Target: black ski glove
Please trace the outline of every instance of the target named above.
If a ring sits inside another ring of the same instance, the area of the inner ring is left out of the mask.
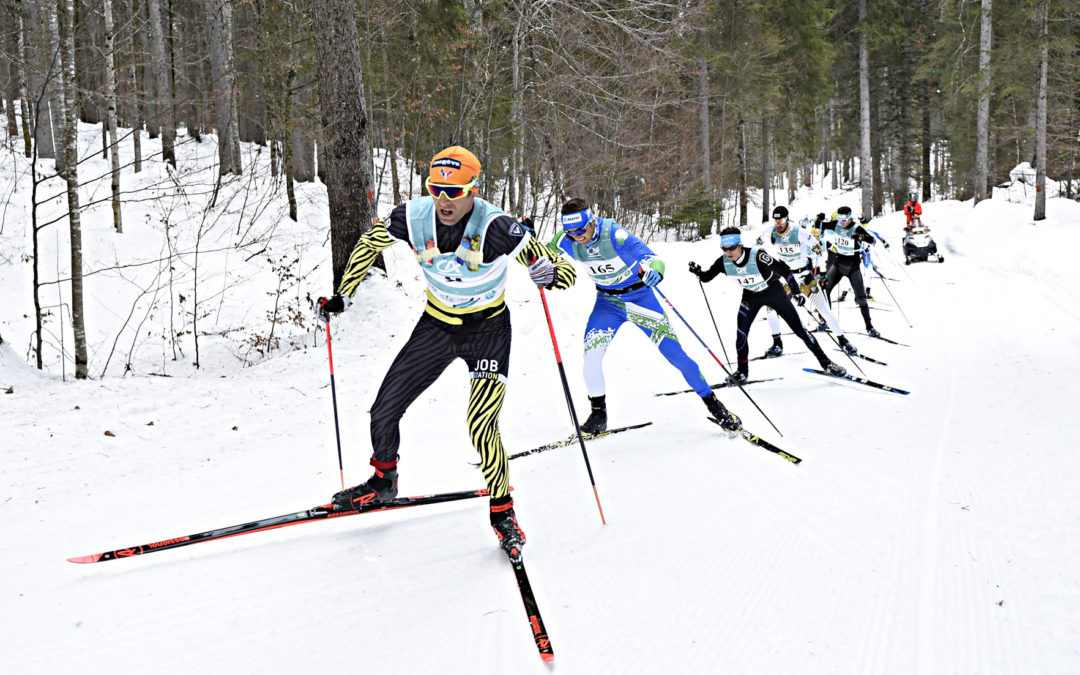
[[[699,264],[695,262],[689,262],[689,271],[693,274],[700,279],[703,273],[703,271]]]
[[[351,303],[351,299],[336,292],[331,298],[321,297],[316,301],[315,310],[316,318],[325,322],[329,322],[330,318],[330,314],[334,314],[344,312]]]

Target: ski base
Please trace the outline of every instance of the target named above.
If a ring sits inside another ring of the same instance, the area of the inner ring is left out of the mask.
[[[741,386],[745,387],[751,384],[755,384],[784,379],[781,377],[776,377],[772,378],[767,378],[751,380],[741,383]],[[694,392],[694,389],[682,390],[655,394],[655,396],[670,396]],[[726,381],[710,385],[710,389],[717,389],[736,386]]]
[[[441,493],[419,496],[397,498],[384,502],[369,504],[357,509],[346,511],[334,510],[331,504],[321,505],[307,510],[216,529],[190,535],[88,555],[68,558],[69,563],[87,564],[137,556],[153,552],[268,530],[304,523],[374,512],[468,499],[488,495],[488,489]]]
[[[530,583],[520,554],[516,556],[507,555],[514,569],[517,583],[533,635],[534,642],[542,660],[551,663],[554,659],[554,652],[540,613],[536,599]]]
[[[838,379],[842,379],[892,393],[896,393],[902,395],[910,395],[909,391],[896,388],[849,374],[843,375],[835,375],[821,370],[809,368],[803,368],[804,371]]]
[[[572,445],[578,442],[578,435],[575,433],[566,438],[539,446],[535,448],[510,455],[507,460],[511,460],[567,446]],[[606,437],[615,434],[624,432],[630,430],[642,428],[652,424],[652,421],[643,423],[611,429],[606,430],[601,432],[589,433],[582,432],[582,438],[587,441]],[[479,463],[473,462],[473,466],[479,466]]]
[[[750,432],[745,429],[742,429],[738,432],[740,437],[750,443],[780,456],[793,464],[800,464],[802,459],[782,449]],[[719,426],[721,422],[710,416],[706,418]],[[729,433],[725,429],[725,433]]]

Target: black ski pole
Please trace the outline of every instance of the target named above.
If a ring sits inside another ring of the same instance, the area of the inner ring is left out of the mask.
[[[716,322],[713,314],[711,310],[711,306],[708,300],[707,295],[702,282],[700,278],[698,280],[711,320],[718,338],[719,343],[724,354],[724,360],[730,364],[730,360],[727,354]]]
[[[330,378],[335,427],[335,433],[337,445],[337,451],[339,462],[339,471],[341,482],[342,490],[345,489],[343,473],[343,465],[338,412],[336,397],[336,389],[332,353],[330,329],[330,322],[328,317],[326,320],[326,337],[329,361]]]
[[[653,289],[668,305],[714,359],[726,374],[730,377],[731,373],[697,333],[666,296],[656,285]],[[739,389],[777,432],[781,437],[783,435],[773,422],[764,412],[756,402],[746,391],[741,384],[736,383]]]
[[[557,341],[545,293],[543,287],[538,286],[544,309],[565,396],[568,408],[583,456],[603,525],[607,525],[599,498],[597,489],[580,426],[572,400],[567,378]]]

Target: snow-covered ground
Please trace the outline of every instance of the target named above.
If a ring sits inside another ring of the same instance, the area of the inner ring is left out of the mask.
[[[898,265],[902,214],[887,215],[871,225],[894,246],[876,255],[889,287],[873,281],[875,325],[906,348],[852,334],[856,346],[889,366],[857,361],[869,378],[912,391],[906,398],[801,372],[816,363],[807,353],[751,363],[751,376],[784,379],[747,388],[783,437],[738,392],[718,391],[751,429],[804,459],[798,466],[719,432],[693,395],[654,396],[687,386],[640,332],[626,327],[609,350],[606,366],[611,426],[651,421],[651,426],[587,444],[607,526],[601,524],[579,447],[568,447],[511,462],[518,516],[529,538],[524,557],[556,654],[554,671],[571,673],[1080,673],[1080,465],[1077,460],[1080,311],[1069,257],[1056,255],[1080,227],[1080,204],[1050,199],[1047,221],[1032,225],[1030,206],[997,199],[983,203],[929,202],[924,214],[947,262]],[[258,353],[278,291],[295,308],[330,290],[324,199],[318,186],[301,187],[301,223],[285,220],[281,196],[245,206],[240,187],[224,189],[212,218],[203,219],[201,185],[212,172],[213,142],[182,147],[180,190],[155,160],[133,186],[164,180],[156,199],[127,205],[124,235],[113,234],[107,201],[84,214],[87,268],[140,263],[87,277],[92,381],[61,381],[58,316],[51,317],[46,375],[28,364],[33,315],[26,177],[10,152],[0,160],[4,215],[0,243],[0,464],[0,520],[0,673],[112,672],[138,667],[160,672],[338,672],[543,673],[510,568],[488,525],[484,499],[345,518],[91,565],[71,565],[66,558],[183,535],[320,505],[340,487],[325,338],[307,317],[279,327],[285,349]],[[422,310],[422,284],[410,251],[400,244],[388,250],[388,274],[363,283],[354,307],[332,326],[345,473],[349,485],[369,476],[368,410],[384,373]],[[572,431],[540,297],[523,270],[513,271],[508,295],[516,334],[502,432],[509,453],[528,449]],[[405,495],[482,487],[464,424],[467,386],[464,364],[456,363],[402,419],[401,492]],[[721,255],[716,237],[701,242],[656,244],[670,271],[660,289],[723,359],[701,290],[685,266]],[[581,373],[581,335],[594,295],[583,273],[575,289],[547,294],[579,415],[587,408]],[[705,287],[729,355],[733,349],[738,290],[720,279]],[[42,277],[65,275],[65,222],[43,230]],[[857,193],[816,191],[790,205],[794,217],[857,202]],[[724,374],[689,330],[672,317],[684,345],[712,382]],[[201,369],[195,369],[192,337],[190,308],[198,291]],[[752,354],[762,353],[772,340],[762,320],[751,335]],[[851,300],[839,305],[842,326],[863,329]],[[189,253],[169,266],[158,262],[171,248]],[[103,160],[90,160],[83,175],[103,174]],[[47,287],[52,305],[64,284]],[[107,183],[87,188],[107,197]],[[804,351],[789,335],[787,351]]]

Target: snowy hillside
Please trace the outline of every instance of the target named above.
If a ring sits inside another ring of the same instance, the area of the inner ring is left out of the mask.
[[[66,558],[185,535],[323,504],[340,487],[325,337],[307,315],[307,298],[331,291],[321,188],[304,187],[299,225],[284,218],[283,198],[256,189],[260,207],[242,203],[242,183],[223,191],[213,221],[202,218],[209,196],[193,188],[212,172],[213,146],[182,145],[179,189],[156,162],[131,184],[169,183],[154,199],[129,206],[123,235],[113,234],[107,201],[89,210],[84,218],[87,278],[92,381],[61,381],[57,317],[45,375],[27,364],[33,317],[25,166],[9,153],[0,162],[6,216],[0,238],[0,451],[4,536],[0,545],[0,673],[112,672],[137,667],[163,673],[372,671],[396,673],[1074,673],[1080,671],[1080,462],[1076,462],[1079,311],[1070,258],[1053,254],[1080,227],[1080,204],[1049,199],[1048,220],[1033,226],[1030,206],[1007,201],[926,203],[924,217],[946,258],[945,263],[902,265],[900,213],[876,219],[871,226],[894,246],[875,255],[888,280],[872,282],[874,324],[899,346],[851,333],[857,348],[888,366],[858,361],[867,378],[912,391],[905,397],[804,373],[817,362],[788,334],[781,359],[751,362],[750,376],[784,378],[746,388],[784,435],[780,436],[739,392],[717,391],[750,429],[804,459],[800,466],[719,432],[693,394],[656,397],[686,384],[633,326],[620,331],[605,360],[610,426],[652,421],[646,428],[587,443],[607,526],[601,524],[579,447],[572,446],[510,462],[517,512],[528,539],[524,558],[557,656],[552,667],[538,659],[512,572],[490,531],[484,499],[337,519],[90,565],[73,565]],[[331,325],[346,482],[353,485],[369,476],[368,411],[383,375],[421,312],[423,287],[411,252],[400,245],[388,249],[388,274],[363,283],[353,308]],[[509,297],[515,334],[502,434],[511,454],[563,437],[572,431],[540,298],[524,270],[511,270]],[[402,420],[401,495],[483,487],[465,427],[466,369],[458,362],[417,401]],[[720,256],[718,238],[655,245],[669,271],[660,288],[716,354],[723,357],[700,286],[685,266]],[[583,329],[595,295],[580,269],[577,287],[547,295],[578,414],[587,408],[581,372]],[[733,354],[738,289],[721,278],[704,287],[728,354]],[[278,326],[281,348],[264,354],[254,348],[279,297],[306,316]],[[65,276],[65,224],[43,231],[43,278]],[[857,201],[857,193],[816,191],[789,205],[795,218]],[[682,343],[712,383],[724,374],[691,332],[672,316]],[[167,318],[202,322],[201,369],[192,368],[194,342]],[[863,330],[851,298],[838,305],[844,329]],[[763,319],[751,334],[752,356],[772,343]],[[180,298],[199,287],[199,312],[179,309]],[[169,250],[187,252],[176,266],[159,264]]]

